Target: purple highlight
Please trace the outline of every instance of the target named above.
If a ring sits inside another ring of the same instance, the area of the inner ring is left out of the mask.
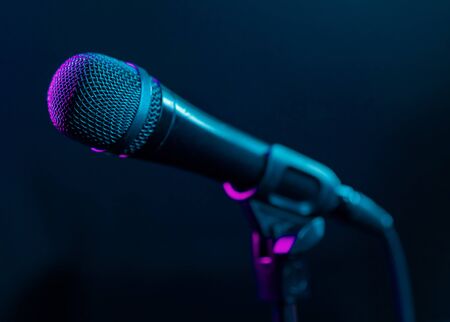
[[[47,94],[47,100],[48,110],[52,123],[58,131],[64,132],[66,119],[60,114],[63,107],[60,106],[62,101],[70,101],[76,92],[76,82],[67,82],[65,79],[65,75],[68,70],[73,70],[73,73],[79,73],[80,69],[79,67],[86,58],[85,56],[80,54],[72,57],[65,61],[55,73],[52,78]],[[60,87],[64,86],[65,98],[58,97],[61,93]]]
[[[106,151],[105,149],[100,149],[93,147],[91,147],[91,151],[92,151],[96,153],[102,153]]]
[[[246,191],[242,191],[242,192],[236,190],[229,182],[224,182],[223,187],[225,192],[228,196],[229,197],[234,200],[241,201],[246,200],[252,197],[256,192],[256,188],[253,188]]]
[[[254,231],[253,233],[252,231],[252,245],[257,248],[259,247],[260,240],[260,236],[259,236],[258,232]]]
[[[273,252],[276,254],[285,254],[289,253],[296,240],[296,236],[283,236],[278,239],[275,243],[274,247],[273,248]]]
[[[266,264],[271,264],[272,262],[272,258],[270,257],[263,257],[259,258],[260,263],[263,264],[268,265]]]
[[[122,159],[123,159],[130,157],[126,154],[119,154],[118,157]]]
[[[136,70],[138,69],[136,65],[130,62],[126,62],[126,64],[132,67]]]
[[[254,231],[253,233],[252,231],[252,243],[253,253],[255,257],[259,264],[266,265],[271,264],[273,260],[271,256],[260,256],[261,242],[261,237],[258,232]]]

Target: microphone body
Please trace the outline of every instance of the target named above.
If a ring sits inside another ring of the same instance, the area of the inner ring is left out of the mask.
[[[54,125],[63,134],[92,147],[117,154],[174,166],[206,176],[221,182],[227,182],[240,189],[256,189],[255,198],[277,208],[305,216],[320,216],[331,213],[342,201],[343,196],[339,192],[340,182],[334,172],[324,165],[288,148],[278,144],[270,145],[228,125],[207,114],[173,93],[140,67],[101,54],[87,53],[74,56],[63,63],[53,77],[48,93],[49,114]],[[380,219],[378,215],[368,220],[362,211],[355,219],[378,228],[392,225],[392,221]]]
[[[256,197],[278,208],[299,213],[303,215],[319,214],[337,207],[337,198],[335,188],[340,182],[334,173],[327,167],[299,153],[281,145],[270,145],[228,125],[202,111],[160,84],[161,92],[161,117],[152,134],[153,140],[149,140],[132,157],[174,166],[209,177],[220,182],[230,182],[235,187],[241,190],[257,187]]]
[[[165,87],[161,84],[161,113],[160,120],[155,129],[152,140],[143,146],[133,157],[145,160],[153,161],[174,166],[206,176],[221,182],[229,181],[238,187],[247,188],[256,186],[263,175],[267,154],[269,150],[269,145],[239,130],[220,121],[197,108]]]

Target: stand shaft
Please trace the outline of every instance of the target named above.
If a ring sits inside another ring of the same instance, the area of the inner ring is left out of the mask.
[[[273,311],[273,322],[297,322],[297,305],[295,304],[279,304],[274,306]]]

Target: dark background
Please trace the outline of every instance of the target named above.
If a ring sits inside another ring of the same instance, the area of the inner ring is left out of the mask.
[[[1,125],[3,150],[0,183],[0,321],[270,321],[269,309],[256,299],[256,287],[251,266],[248,225],[238,206],[223,195],[220,185],[207,179],[164,166],[132,160],[121,160],[91,153],[89,149],[63,137],[54,130],[47,114],[46,91],[53,73],[65,59],[79,52],[95,51],[138,63],[176,92],[215,116],[271,142],[280,142],[331,166],[343,181],[367,193],[393,213],[409,259],[419,321],[450,321],[449,161],[450,108],[450,1],[134,1],[103,0],[99,1],[21,1],[2,3],[0,12],[1,58]],[[308,255],[312,274],[312,298],[301,305],[301,321],[393,321],[388,279],[382,245],[378,239],[338,223],[328,223],[326,239]]]

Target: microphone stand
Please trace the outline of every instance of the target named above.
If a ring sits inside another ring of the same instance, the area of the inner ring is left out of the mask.
[[[272,322],[298,322],[297,311],[297,302],[310,296],[309,272],[302,254],[317,244],[324,236],[325,223],[323,218],[306,219],[255,200],[246,200],[242,204],[251,226],[252,232],[252,249],[253,263],[257,280],[259,297],[264,301],[270,303],[273,309],[272,314]]]
[[[392,267],[391,273],[396,304],[397,321],[402,322],[415,322],[412,295],[405,256],[393,224],[393,219],[386,211],[369,198],[347,186],[341,184],[333,172],[324,166],[292,150],[280,145],[273,145],[268,155],[266,168],[257,190],[253,189],[243,192],[236,191],[230,183],[225,183],[223,187],[229,197],[241,202],[249,220],[252,231],[252,254],[260,298],[273,306],[273,322],[298,322],[297,313],[297,302],[309,295],[309,281],[306,266],[301,255],[312,248],[323,238],[325,231],[325,221],[322,216],[332,215],[383,237]]]
[[[244,193],[244,198],[238,199],[236,191],[232,193],[226,188],[227,195],[236,200],[240,201],[249,220],[252,231],[252,250],[253,262],[258,288],[259,297],[272,305],[272,322],[298,322],[297,302],[310,296],[309,273],[302,255],[321,241],[325,233],[325,222],[324,217],[306,218],[292,212],[288,212],[251,198],[253,193]],[[396,304],[397,322],[415,322],[411,287],[409,282],[407,265],[398,235],[393,227],[373,229],[375,224],[361,221],[362,228],[372,230],[382,237],[388,251],[388,255],[391,266],[391,275]],[[357,198],[348,198],[348,188],[342,195],[343,204],[333,214],[343,217],[361,217],[368,218],[373,214],[374,218],[389,218],[383,216],[384,210],[378,206],[365,196],[361,195]]]

